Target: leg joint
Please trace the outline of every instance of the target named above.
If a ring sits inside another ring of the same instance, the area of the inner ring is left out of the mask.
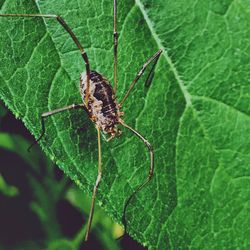
[[[115,45],[117,45],[117,44],[118,40],[117,42],[118,38],[118,33],[115,31],[113,34],[115,42]]]
[[[82,50],[81,53],[83,58],[85,62],[85,64],[89,64],[88,56],[87,55],[86,51]]]
[[[149,151],[153,153],[154,149],[153,151],[153,146],[146,140],[144,141],[149,150]]]
[[[79,105],[73,104],[72,105],[72,109],[75,109],[79,107]]]
[[[96,188],[98,188],[99,184],[101,180],[102,174],[102,172],[99,172],[96,180],[95,187]]]
[[[154,174],[154,173],[153,169],[150,169],[148,177],[149,181],[151,180]]]

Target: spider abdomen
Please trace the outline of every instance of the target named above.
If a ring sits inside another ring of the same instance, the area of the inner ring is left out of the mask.
[[[117,128],[116,128],[120,118],[120,113],[118,105],[111,85],[106,78],[105,78],[100,74],[95,71],[91,71],[90,76],[90,89],[89,94],[88,107],[90,115],[90,119],[99,127],[106,133],[113,135],[117,134]],[[87,80],[86,73],[82,73],[80,80],[80,90],[83,101],[85,101]]]

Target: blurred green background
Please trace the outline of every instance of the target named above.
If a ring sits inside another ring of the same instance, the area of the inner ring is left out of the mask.
[[[141,250],[146,249],[126,235],[120,240],[115,240],[124,233],[122,227],[115,223],[96,205],[90,240],[86,243],[83,242],[90,205],[90,198],[86,195],[45,156],[38,146],[34,147],[30,153],[27,152],[27,147],[35,140],[26,129],[20,120],[16,120],[14,116],[6,109],[2,102],[0,102],[0,250],[39,249],[43,249],[54,250],[59,249],[63,250],[78,249],[121,250],[126,249]]]

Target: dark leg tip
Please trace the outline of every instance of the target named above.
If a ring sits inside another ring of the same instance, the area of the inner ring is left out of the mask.
[[[27,152],[30,153],[31,151],[31,150],[36,143],[32,143],[27,149]]]

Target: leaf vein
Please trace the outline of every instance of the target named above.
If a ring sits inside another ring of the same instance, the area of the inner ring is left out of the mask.
[[[142,13],[143,16],[147,24],[149,29],[159,48],[163,49],[163,53],[162,53],[171,69],[180,88],[182,92],[186,102],[187,106],[192,105],[191,98],[190,94],[189,93],[186,88],[184,83],[174,64],[174,63],[170,57],[167,52],[167,50],[163,45],[158,35],[154,29],[153,24],[148,15],[141,1],[142,0],[135,0],[136,3]]]

